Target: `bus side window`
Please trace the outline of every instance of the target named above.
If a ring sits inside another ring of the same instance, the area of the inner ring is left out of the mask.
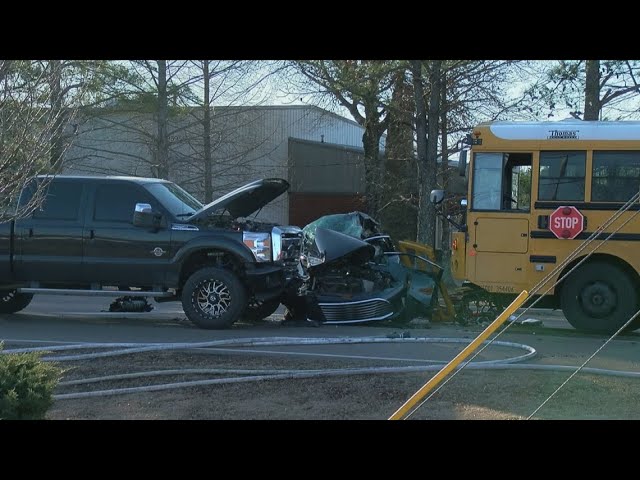
[[[540,160],[538,200],[545,201],[585,201],[585,176],[586,152],[582,151],[540,151]]]
[[[640,152],[636,151],[593,151],[593,160],[592,189],[591,201],[618,202],[625,202],[634,196],[640,190]]]
[[[515,210],[530,211],[531,189],[531,177],[532,155],[528,153],[511,153],[505,155],[504,179],[503,182],[503,210]]]

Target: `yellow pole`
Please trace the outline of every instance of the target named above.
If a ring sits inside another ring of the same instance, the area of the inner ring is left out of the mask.
[[[465,359],[521,306],[525,302],[529,295],[526,290],[521,292],[515,300],[481,333],[455,357],[436,374],[395,412],[388,420],[399,420],[438,384]]]
[[[455,309],[448,292],[445,282],[441,279],[438,285],[444,301],[445,302],[446,310],[447,320],[454,318],[455,314]]]

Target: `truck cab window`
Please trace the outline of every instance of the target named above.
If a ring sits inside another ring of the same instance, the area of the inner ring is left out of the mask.
[[[531,195],[531,175],[532,153],[482,153],[475,153],[473,171],[472,210],[506,211],[529,211]]]
[[[83,186],[82,183],[53,181],[46,189],[42,204],[33,211],[33,218],[41,219],[64,220],[76,220],[80,209]],[[20,201],[30,201],[25,193],[25,199]]]
[[[127,223],[132,223],[134,211],[136,203],[151,203],[153,208],[155,202],[152,199],[143,189],[131,184],[106,184],[97,186],[95,195],[94,220],[101,221]]]

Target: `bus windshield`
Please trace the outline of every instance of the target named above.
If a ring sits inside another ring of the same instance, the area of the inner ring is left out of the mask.
[[[531,193],[531,165],[532,153],[507,153],[481,152],[475,154],[473,169],[472,210],[488,210],[492,211],[511,210],[528,211],[530,207]]]

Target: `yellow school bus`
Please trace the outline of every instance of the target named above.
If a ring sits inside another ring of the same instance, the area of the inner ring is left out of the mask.
[[[451,267],[453,276],[494,294],[514,295],[523,290],[530,290],[559,265],[594,232],[601,230],[596,240],[553,276],[540,293],[544,292],[578,263],[597,245],[597,250],[582,264],[547,293],[540,305],[561,309],[571,325],[580,330],[612,333],[626,323],[638,310],[640,302],[640,206],[636,197],[640,189],[640,122],[610,122],[568,120],[559,122],[491,122],[478,125],[466,141],[471,145],[467,163],[461,154],[460,168],[468,178],[466,221],[452,237]],[[601,227],[632,198],[635,202],[608,228]],[[444,191],[433,191],[431,200],[438,204],[442,199]],[[640,322],[634,322],[630,329],[640,328]],[[600,242],[616,230],[608,241]]]

